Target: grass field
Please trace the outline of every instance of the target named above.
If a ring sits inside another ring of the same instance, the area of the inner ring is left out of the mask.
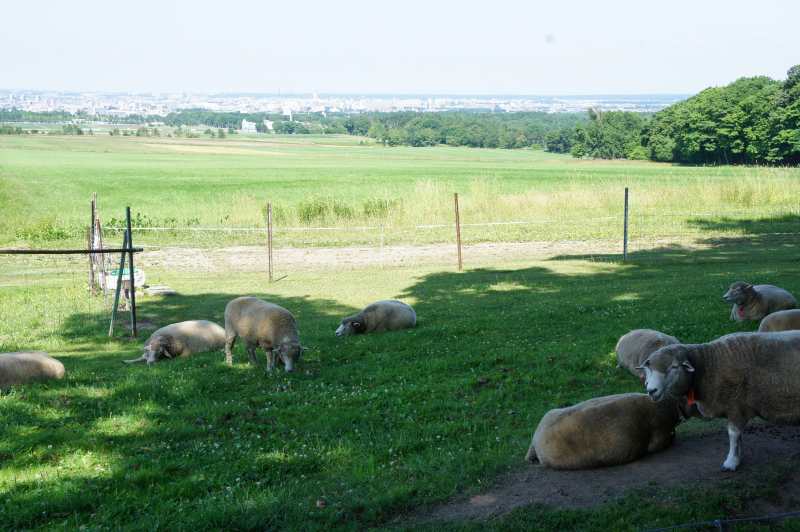
[[[618,337],[633,328],[651,327],[694,343],[757,325],[732,323],[720,296],[730,282],[740,279],[776,284],[800,293],[798,243],[791,238],[773,239],[768,233],[796,219],[780,213],[791,208],[798,186],[796,169],[675,167],[640,163],[582,162],[535,152],[361,147],[350,138],[201,141],[103,138],[0,138],[0,206],[5,240],[16,243],[15,230],[47,219],[64,228],[83,220],[90,191],[100,192],[102,212],[114,212],[130,202],[151,216],[201,217],[201,223],[256,224],[262,196],[292,207],[312,196],[340,198],[354,205],[374,197],[399,198],[412,210],[427,186],[446,195],[464,186],[467,214],[490,216],[508,213],[470,211],[478,197],[558,199],[571,190],[575,204],[555,203],[578,217],[593,200],[602,212],[605,197],[626,184],[672,202],[673,211],[734,205],[742,212],[735,218],[695,224],[696,232],[709,237],[705,250],[677,246],[634,253],[629,263],[571,257],[504,263],[460,273],[433,268],[371,268],[298,272],[269,285],[262,274],[192,274],[154,269],[147,276],[179,290],[179,296],[139,299],[140,319],[159,325],[186,319],[221,320],[226,301],[247,293],[282,304],[298,317],[303,343],[311,347],[295,375],[249,367],[240,345],[229,369],[218,352],[148,366],[125,367],[119,360],[139,355],[142,341],[106,337],[108,314],[101,299],[87,296],[84,270],[48,258],[48,275],[28,278],[0,255],[0,351],[45,349],[63,360],[69,374],[64,381],[27,385],[0,393],[0,529],[263,529],[312,530],[411,527],[402,516],[460,493],[476,493],[504,471],[527,467],[522,460],[538,420],[548,409],[605,394],[642,390],[639,382],[615,367],[612,351]],[[756,481],[745,470],[719,486],[664,490],[655,483],[616,502],[581,511],[533,506],[482,525],[445,524],[430,529],[486,529],[633,530],[750,512],[754,501],[774,498],[780,477],[767,470]],[[415,305],[420,325],[411,331],[345,339],[332,335],[341,317],[372,301],[395,296]],[[708,430],[726,437],[719,425],[695,420],[679,428],[679,437]],[[775,464],[776,471],[797,471],[795,461]],[[225,213],[239,213],[239,218],[218,219]]]
[[[387,525],[403,512],[487,485],[500,472],[520,467],[531,433],[541,415],[550,408],[609,393],[640,390],[639,382],[614,367],[612,352],[617,337],[635,327],[653,327],[694,343],[737,330],[751,330],[755,324],[733,324],[718,297],[733,278],[755,279],[800,291],[797,247],[754,240],[748,245],[724,241],[707,251],[666,250],[658,261],[628,264],[558,260],[455,273],[433,271],[377,270],[299,274],[269,286],[260,275],[184,277],[160,271],[159,280],[179,289],[181,295],[166,299],[141,298],[140,318],[159,324],[190,318],[221,319],[226,301],[243,293],[258,295],[290,308],[298,317],[303,341],[312,347],[298,374],[271,374],[247,365],[243,351],[235,352],[235,367],[227,368],[219,352],[143,367],[127,367],[119,362],[139,353],[141,343],[105,337],[108,316],[101,303],[86,296],[81,273],[53,278],[49,284],[0,288],[0,350],[45,349],[63,358],[69,377],[62,382],[24,386],[0,396],[0,528],[122,528],[352,529]],[[586,511],[530,508],[491,526],[526,529],[531,522],[558,529],[631,529],[746,512],[748,502],[774,492],[774,483],[749,484],[733,480],[698,497],[687,491],[634,493],[621,502]],[[400,297],[415,305],[420,318],[417,330],[342,340],[332,335],[340,317],[380,297]],[[680,432],[709,429],[695,420]]]
[[[685,167],[634,161],[581,161],[565,156],[527,150],[478,150],[466,148],[385,148],[365,139],[344,136],[302,137],[230,137],[224,140],[95,136],[45,136],[0,138],[0,244],[62,243],[84,240],[90,195],[97,191],[103,223],[112,224],[122,219],[126,204],[133,208],[135,226],[190,228],[213,227],[263,227],[266,201],[274,203],[278,245],[345,245],[349,243],[438,242],[452,239],[452,228],[418,228],[419,225],[453,224],[452,192],[459,192],[463,223],[526,221],[528,225],[465,227],[466,242],[610,238],[620,236],[623,188],[631,187],[632,237],[646,238],[679,235],[693,237],[708,232],[697,227],[697,220],[738,220],[761,216],[774,220],[780,215],[797,215],[800,190],[800,170],[795,168]],[[257,243],[263,234],[174,232],[159,233],[142,232],[139,242]],[[284,227],[322,227],[339,227],[340,231],[280,232]],[[381,225],[384,233],[348,228]]]

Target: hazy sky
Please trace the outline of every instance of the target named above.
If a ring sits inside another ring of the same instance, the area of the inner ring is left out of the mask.
[[[366,1],[344,0],[313,1],[101,0],[5,0],[0,8],[0,88],[137,91],[305,92],[511,94],[690,93],[742,77],[761,74],[782,79],[790,66],[800,62],[800,2],[793,0],[711,0],[505,1]]]

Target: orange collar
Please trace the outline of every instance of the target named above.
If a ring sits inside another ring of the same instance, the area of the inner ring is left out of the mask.
[[[694,404],[696,403],[696,397],[695,399],[694,389],[690,389],[687,394],[687,406],[690,407]]]

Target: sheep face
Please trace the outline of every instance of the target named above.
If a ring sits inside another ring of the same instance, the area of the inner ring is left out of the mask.
[[[366,329],[365,323],[361,320],[351,317],[343,319],[340,325],[335,332],[336,336],[345,336],[364,333]]]
[[[748,283],[739,281],[732,284],[726,293],[722,296],[724,301],[733,304],[741,304],[746,302],[751,298],[754,291],[753,286]]]
[[[637,368],[643,370],[645,375],[645,385],[648,395],[655,401],[660,401],[668,396],[677,398],[685,396],[689,390],[691,382],[691,374],[695,370],[687,358],[687,351],[683,345],[670,345],[656,351],[648,357],[642,365]]]
[[[279,357],[282,361],[286,372],[290,372],[294,371],[295,364],[300,361],[302,354],[305,349],[298,343],[284,343],[273,349],[273,353]]]
[[[149,341],[144,347],[143,360],[148,364],[156,363],[158,359],[163,357],[172,358],[170,351],[172,343],[172,338],[167,335],[159,335]]]

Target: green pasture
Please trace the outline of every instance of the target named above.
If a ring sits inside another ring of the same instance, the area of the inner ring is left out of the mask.
[[[612,353],[617,337],[634,328],[652,327],[690,342],[702,342],[733,331],[755,329],[756,323],[731,323],[720,295],[731,281],[742,279],[775,284],[800,293],[798,244],[756,235],[749,239],[719,239],[704,251],[675,247],[634,254],[630,263],[569,258],[509,264],[463,272],[399,269],[310,272],[295,274],[269,285],[262,274],[217,275],[148,271],[152,283],[167,283],[181,294],[166,298],[139,298],[140,319],[159,325],[181,320],[206,318],[221,321],[226,301],[248,293],[285,305],[298,317],[303,342],[311,348],[294,375],[249,366],[239,345],[231,368],[224,365],[222,353],[208,353],[147,367],[122,365],[121,360],[139,355],[143,339],[106,338],[108,315],[101,300],[87,295],[83,270],[54,267],[44,282],[32,282],[7,259],[0,258],[0,351],[42,349],[62,358],[68,373],[64,381],[19,386],[0,395],[0,529],[253,530],[361,530],[372,527],[416,528],[405,515],[458,494],[478,493],[502,472],[530,466],[522,462],[534,427],[546,410],[601,395],[642,389],[638,381],[616,367]],[[531,506],[480,529],[634,530],[747,513],[750,502],[774,495],[778,477],[766,476],[758,483],[746,483],[744,473],[723,484],[664,491],[656,483],[615,502],[582,511]],[[332,335],[341,317],[375,299],[399,297],[416,306],[420,322],[415,330],[343,339]],[[696,431],[717,431],[719,439],[728,437],[720,426],[695,420],[680,429],[679,438]],[[542,158],[539,154],[477,153],[474,157]],[[428,528],[460,529],[462,524],[452,523]],[[775,466],[792,471],[797,461]],[[468,153],[452,150],[456,160]]]
[[[532,150],[499,150],[441,147],[425,148],[383,147],[370,140],[345,136],[230,136],[225,139],[209,139],[114,137],[101,134],[93,136],[3,136],[0,145],[0,245],[65,246],[84,241],[91,194],[97,192],[102,223],[119,228],[125,206],[132,206],[135,227],[167,227],[168,231],[142,231],[137,241],[151,244],[178,243],[196,246],[263,242],[263,233],[197,231],[205,227],[235,229],[264,227],[266,201],[273,202],[277,245],[295,246],[435,242],[452,240],[453,192],[459,192],[463,223],[526,222],[518,225],[465,225],[465,242],[619,238],[624,187],[631,187],[631,238],[683,237],[687,240],[709,232],[698,224],[761,218],[784,222],[771,228],[775,232],[792,232],[800,195],[800,171],[796,168],[762,167],[691,167],[632,161],[588,161]],[[108,236],[116,241],[121,235],[111,232]],[[318,227],[335,227],[338,231],[322,230]]]

